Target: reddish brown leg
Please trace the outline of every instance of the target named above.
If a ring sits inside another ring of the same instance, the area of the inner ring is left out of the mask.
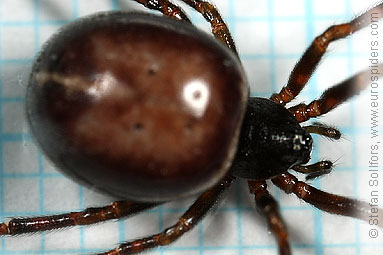
[[[265,181],[248,181],[250,193],[255,195],[255,200],[257,208],[260,209],[267,218],[270,228],[273,232],[277,239],[279,250],[279,255],[291,255],[291,250],[288,238],[288,234],[286,226],[281,216],[279,211],[279,207],[277,201],[271,196],[267,190],[267,185]]]
[[[369,25],[374,21],[375,22],[383,17],[383,3],[381,3],[372,8],[350,22],[348,23],[332,26],[314,40],[294,68],[289,78],[287,85],[277,94],[272,94],[271,99],[277,103],[284,105],[289,102],[297,96],[306,84],[318,65],[327,48],[330,43],[339,39],[344,38]]]
[[[230,32],[226,24],[223,20],[220,14],[217,9],[213,5],[208,2],[201,0],[181,0],[202,14],[205,19],[211,24],[212,32],[216,38],[222,42],[237,55],[238,55],[235,45]]]
[[[322,115],[330,111],[353,96],[358,94],[364,89],[371,83],[371,75],[369,70],[365,70],[342,82],[326,90],[319,99],[312,101],[309,105],[303,104],[304,103],[289,108],[289,111],[296,117],[299,122],[303,122],[315,117]],[[383,68],[383,64],[379,64],[377,68],[381,69]]]
[[[182,9],[178,6],[172,3],[167,0],[133,0],[143,5],[149,9],[155,10],[159,11],[165,15],[179,20],[183,20],[189,22],[190,22],[190,20]]]
[[[288,173],[286,173],[272,179],[272,182],[277,186],[283,190],[288,194],[293,193],[305,201],[322,210],[330,213],[335,214],[357,218],[368,222],[370,219],[370,213],[371,207],[368,203],[349,198],[328,193],[317,189],[305,183],[300,181],[294,176]],[[378,215],[383,215],[383,210],[379,208],[378,211],[379,211]],[[383,222],[379,222],[378,226],[383,228]]]
[[[9,223],[2,223],[0,229],[0,235],[15,235],[34,232],[38,232],[62,228],[81,225],[88,225],[112,219],[119,219],[125,217],[129,217],[160,204],[137,203],[122,201],[117,201],[108,206],[97,208],[89,208],[83,211],[51,216],[45,216],[29,218],[18,218],[10,220]]]
[[[211,4],[207,2],[199,0],[181,0],[202,14],[205,19],[211,24],[212,31],[216,38],[222,42],[237,55],[238,55],[235,45],[229,30],[226,24],[223,20],[217,9]],[[182,9],[174,4],[167,0],[134,0],[137,2],[152,10],[157,10],[167,16],[186,21],[190,22],[189,18],[186,15]]]
[[[135,254],[161,246],[169,245],[171,243],[198,224],[211,208],[215,206],[222,196],[223,192],[228,189],[235,178],[230,176],[224,178],[221,182],[209,190],[203,193],[183,215],[179,219],[176,224],[157,234],[122,244],[113,250],[98,255],[120,255]]]

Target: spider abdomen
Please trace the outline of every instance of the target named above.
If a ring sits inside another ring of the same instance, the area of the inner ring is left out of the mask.
[[[65,173],[96,188],[119,197],[142,201],[163,201],[198,193],[215,184],[227,171],[235,152],[240,127],[248,95],[246,80],[241,66],[234,55],[215,39],[188,24],[162,17],[140,14],[130,14],[115,12],[85,18],[66,27],[48,42],[34,65],[27,94],[27,112],[32,131],[45,154]]]

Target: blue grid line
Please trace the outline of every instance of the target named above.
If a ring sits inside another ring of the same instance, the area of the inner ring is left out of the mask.
[[[1,212],[0,218],[1,222],[4,222],[5,217],[4,216],[5,203],[4,202],[5,198],[4,185],[4,183],[5,185],[3,173],[4,175],[4,165],[3,160],[1,160],[0,165],[0,214]],[[0,104],[0,132],[2,135],[3,127],[3,115],[2,117],[3,109],[3,105],[1,101]],[[1,254],[4,254],[5,241],[5,237],[1,237]],[[1,159],[3,159],[3,154],[4,156],[3,149],[3,139],[1,139],[0,151]],[[2,30],[0,27],[0,49],[1,49],[3,47],[2,42]],[[4,87],[3,86],[3,81],[0,77],[0,88]],[[1,4],[0,7],[0,13],[2,13],[3,6]],[[0,50],[0,58],[1,60],[2,58],[2,51]],[[0,65],[0,74],[2,71],[2,65]],[[2,90],[0,90],[0,97],[2,97]],[[0,15],[0,21],[2,17]]]
[[[348,73],[349,75],[353,75],[354,71],[353,62],[352,60],[354,56],[352,48],[353,48],[352,44],[352,40],[348,40],[347,42],[348,66]],[[351,119],[351,125],[350,132],[353,140],[356,141],[356,135],[355,128],[354,128],[356,123],[355,118],[355,104],[352,100],[350,103]],[[355,220],[354,225],[354,226],[356,230],[355,235],[354,249],[356,250],[356,255],[361,255],[360,242],[359,231],[360,233],[359,225]],[[357,174],[358,176],[357,168],[353,168],[355,169],[352,169],[353,173],[353,183],[354,187],[358,187],[358,179]],[[357,156],[356,149],[354,146],[352,149],[352,165],[357,165],[357,161],[356,160]],[[346,5],[346,13],[352,13],[351,10],[351,4],[350,0],[347,0]],[[357,197],[357,189],[354,189],[353,197]]]

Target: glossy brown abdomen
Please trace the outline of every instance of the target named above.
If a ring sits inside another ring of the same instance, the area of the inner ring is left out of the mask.
[[[27,112],[32,131],[45,154],[65,173],[96,188],[120,197],[141,201],[163,201],[198,193],[217,182],[227,171],[235,153],[239,130],[248,94],[246,81],[241,66],[235,56],[212,37],[197,30],[191,25],[161,17],[139,14],[107,13],[84,19],[66,27],[47,43],[34,67],[27,93]]]

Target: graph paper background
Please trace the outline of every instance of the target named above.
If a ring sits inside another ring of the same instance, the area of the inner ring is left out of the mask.
[[[33,59],[43,42],[61,26],[81,16],[99,11],[138,8],[129,1],[105,0],[94,1],[88,0],[0,0],[0,160],[0,220],[5,221],[10,217],[61,213],[109,203],[114,199],[80,186],[63,176],[46,161],[35,146],[28,132],[24,112],[24,93]],[[371,5],[376,1],[342,0],[218,0],[214,3],[219,7],[233,34],[249,79],[253,95],[265,97],[280,89],[287,79],[290,71],[301,54],[314,37],[330,25],[346,21]],[[192,231],[171,246],[153,251],[148,254],[166,255],[277,255],[276,244],[263,219],[255,210],[245,182],[240,182],[232,188],[230,193],[217,210]],[[167,204],[126,221],[112,222],[89,227],[79,227],[41,234],[2,238],[0,242],[0,254],[80,254],[99,251],[114,247],[116,243],[158,232],[175,221],[193,199]],[[315,137],[313,160],[330,159],[336,161],[337,167],[332,174],[312,183],[317,187],[339,194],[368,199],[369,195],[368,181],[369,123],[368,93],[365,93],[319,120],[340,128],[346,137],[337,142]],[[272,192],[280,201],[281,210],[289,228],[294,255],[364,255],[383,254],[383,231],[379,231],[381,237],[374,240],[368,237],[368,225],[351,219],[322,213],[292,196],[288,196],[272,187]],[[370,48],[369,29],[350,39],[335,43],[310,83],[296,102],[309,101],[319,96],[321,91],[369,65],[367,54]],[[209,27],[198,14],[186,8],[197,25],[208,32]],[[383,179],[381,178],[380,196],[383,196]],[[383,37],[383,23],[379,31]]]

